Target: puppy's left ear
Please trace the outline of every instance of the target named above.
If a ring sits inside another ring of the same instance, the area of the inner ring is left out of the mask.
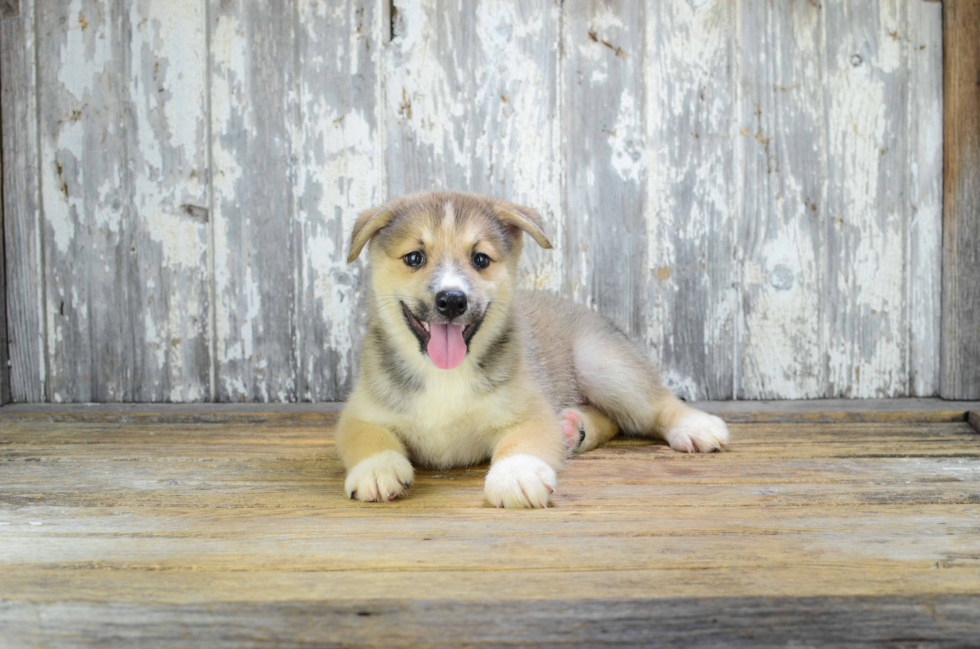
[[[394,201],[365,211],[360,214],[352,230],[350,247],[347,262],[350,263],[356,260],[363,248],[378,231],[389,223],[396,213]]]
[[[552,245],[545,235],[543,222],[537,211],[531,208],[518,205],[503,201],[494,201],[494,211],[500,220],[510,228],[517,228],[529,234],[540,247],[551,250]]]

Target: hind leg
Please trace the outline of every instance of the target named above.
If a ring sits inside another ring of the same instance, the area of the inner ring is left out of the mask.
[[[729,432],[725,423],[722,419],[691,407],[670,394],[667,398],[660,401],[658,405],[659,411],[652,430],[653,435],[665,439],[673,450],[681,452],[709,452],[726,448],[729,441]]]
[[[582,453],[593,449],[607,442],[617,434],[619,429],[615,422],[610,419],[600,411],[592,407],[585,407],[581,408],[568,408],[562,411],[559,415],[565,437],[566,446],[570,455]]]
[[[581,333],[573,348],[576,377],[586,399],[607,414],[624,433],[647,437],[664,438],[674,450],[684,452],[709,452],[727,447],[729,434],[726,424],[719,418],[687,406],[662,385],[658,374],[640,347],[610,327]]]

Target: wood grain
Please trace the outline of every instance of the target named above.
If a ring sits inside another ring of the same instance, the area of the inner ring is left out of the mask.
[[[758,216],[740,219],[738,226],[739,286],[741,301],[738,346],[738,398],[765,399],[789,392],[804,398],[825,397],[828,389],[821,324],[825,308],[833,308],[823,300],[825,243],[822,225],[828,214],[820,202],[824,179],[826,114],[824,109],[821,58],[823,44],[819,36],[825,9],[815,3],[749,3],[740,14],[738,40],[745,45],[738,63],[739,78],[738,135],[737,145],[744,177],[740,191],[740,214]]]
[[[449,471],[419,470],[409,498],[384,505],[354,504],[342,494],[342,468],[333,452],[333,412],[269,412],[194,421],[178,414],[169,419],[89,417],[55,421],[0,408],[0,542],[4,589],[0,618],[9,642],[76,645],[124,643],[296,644],[443,645],[521,643],[644,643],[654,636],[684,646],[805,640],[807,644],[868,643],[927,636],[938,644],[960,644],[980,627],[975,600],[980,583],[975,512],[980,481],[980,437],[962,415],[957,422],[923,411],[922,421],[732,424],[732,451],[708,455],[683,455],[650,440],[620,439],[568,462],[552,507],[542,511],[502,511],[482,503],[483,467]]]
[[[10,371],[7,324],[6,283],[6,268],[3,235],[4,230],[3,217],[2,182],[0,182],[0,407],[10,401]],[[0,126],[2,126],[2,102],[0,102]],[[0,153],[0,172],[3,168],[2,153]],[[0,95],[2,95],[2,75],[0,75]]]
[[[647,236],[644,214],[646,203],[646,118],[644,88],[645,39],[646,7],[644,3],[608,1],[571,1],[563,3],[562,42],[564,76],[562,80],[564,171],[567,179],[563,203],[566,212],[565,249],[567,254],[563,293],[606,315],[627,334],[639,338],[646,334]]]
[[[917,637],[917,646],[968,646],[976,636],[978,596],[972,595],[931,597],[927,599],[896,597],[861,597],[672,599],[653,602],[625,598],[566,602],[493,602],[479,607],[438,600],[384,602],[356,601],[337,606],[309,600],[273,605],[241,605],[207,602],[191,605],[120,605],[114,637],[107,639],[96,616],[99,606],[83,603],[38,605],[22,602],[0,603],[0,618],[26,643],[49,642],[52,635],[74,646],[123,646],[150,639],[158,646],[182,645],[168,633],[178,622],[187,635],[208,646],[306,646],[310,639],[319,639],[321,629],[333,629],[334,637],[357,646],[412,647],[498,646],[615,647],[747,647],[791,645],[860,647],[900,644]]]
[[[737,320],[738,310],[734,230],[739,208],[732,203],[737,191],[733,145],[737,87],[733,74],[737,53],[733,36],[737,4],[721,1],[693,3],[677,2],[653,3],[647,16],[645,90],[648,128],[647,235],[649,243],[647,288],[649,309],[646,339],[663,367],[662,374],[673,391],[688,399],[726,399],[736,396]]]
[[[295,210],[291,236],[297,251],[296,356],[296,400],[327,401],[344,398],[353,386],[363,326],[367,276],[364,259],[349,267],[345,260],[348,237],[358,213],[385,201],[385,159],[375,153],[383,150],[382,75],[383,46],[391,24],[382,21],[380,1],[364,0],[357,2],[312,3],[300,2],[294,4],[295,108],[291,111],[292,155],[296,162],[291,178]]]
[[[967,265],[941,292],[942,116],[941,6],[928,2],[780,3],[489,0],[462,5],[444,0],[254,3],[146,0],[131,7],[110,1],[25,2],[2,25],[4,189],[11,397],[15,401],[315,401],[344,399],[355,377],[366,286],[365,262],[345,266],[342,252],[354,214],[391,196],[436,188],[478,192],[533,206],[543,214],[556,250],[526,249],[521,284],[564,294],[607,314],[659,358],[670,387],[687,399],[932,396],[939,390],[941,358],[949,366],[944,381],[971,381],[975,304],[948,299],[942,321],[940,295],[969,289],[972,230],[946,227],[946,257]],[[962,150],[971,150],[972,123],[963,122]],[[941,327],[953,334],[939,354]],[[956,191],[973,192],[966,176]],[[946,12],[973,11],[954,2]]]
[[[943,216],[942,362],[940,393],[945,398],[980,398],[980,284],[977,280],[980,275],[980,107],[980,3],[961,0],[950,0],[943,3],[944,21],[944,130],[946,135]]]
[[[831,279],[824,284],[824,302],[827,307],[824,327],[827,392],[829,397],[874,398],[901,396],[908,393],[907,339],[909,322],[906,263],[909,193],[908,183],[897,179],[908,177],[907,3],[822,4],[823,8],[824,66],[827,140],[827,166],[823,197],[826,276]]]
[[[39,156],[38,148],[34,0],[22,0],[19,15],[0,22],[0,113],[2,117],[4,246],[6,258],[6,299],[11,400],[19,402],[45,402],[46,355],[44,351],[44,273],[41,263]]]
[[[297,230],[295,189],[292,181],[298,159],[294,157],[296,94],[296,58],[292,47],[295,22],[294,3],[233,3],[209,0],[211,70],[210,103],[212,165],[214,342],[212,350],[216,381],[214,399],[221,401],[295,401],[297,391],[296,324],[297,278],[300,234]]]
[[[941,356],[942,274],[943,147],[944,135],[941,128],[943,109],[942,64],[943,40],[942,4],[937,2],[913,2],[908,5],[909,36],[908,46],[909,76],[909,105],[910,189],[911,211],[908,236],[909,248],[907,263],[909,305],[908,396],[928,396],[939,394]]]
[[[190,401],[206,398],[208,391],[208,324],[207,234],[206,187],[206,44],[202,6],[193,0],[127,6],[110,2],[41,3],[38,7],[38,105],[43,211],[43,249],[48,399],[54,401]]]
[[[211,5],[212,82],[211,87],[214,195],[215,371],[217,383],[214,397],[220,401],[320,401],[342,398],[349,391],[355,374],[365,283],[363,263],[347,268],[346,241],[357,213],[383,201],[384,157],[380,121],[382,24],[378,2],[237,4],[213,1]]]
[[[11,404],[0,410],[4,421],[140,424],[153,423],[301,423],[330,425],[336,422],[344,402],[293,404],[221,404],[209,403],[187,404]],[[856,400],[844,399],[782,401],[707,401],[697,403],[698,408],[721,417],[729,423],[854,423],[896,422],[919,423],[959,422],[968,420],[969,413],[980,410],[980,401],[949,401],[936,398]]]

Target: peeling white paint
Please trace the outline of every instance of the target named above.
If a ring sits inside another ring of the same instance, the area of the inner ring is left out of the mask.
[[[734,183],[732,163],[732,118],[736,110],[732,60],[732,4],[723,1],[707,2],[696,6],[680,1],[665,2],[658,21],[647,19],[644,64],[645,116],[648,131],[646,188],[647,194],[647,257],[649,308],[645,338],[664,367],[665,374],[690,399],[729,396],[734,359],[734,332],[738,315],[737,294],[729,288],[737,281],[729,233],[736,227],[730,197]]]
[[[821,165],[825,159],[822,92],[819,36],[821,11],[813,6],[797,5],[789,11],[777,11],[768,6],[756,5],[743,16],[743,38],[759,33],[758,55],[741,58],[739,119],[734,135],[745,175],[738,195],[748,215],[755,210],[760,217],[739,227],[739,289],[742,302],[737,350],[739,357],[737,388],[739,399],[775,398],[786,393],[809,399],[826,395],[826,379],[822,323],[824,298],[823,261],[820,252],[826,207],[821,199]]]
[[[609,139],[612,152],[611,166],[623,181],[642,182],[646,168],[642,118],[633,96],[629,88],[624,88],[620,96],[618,114]]]
[[[365,263],[345,264],[346,240],[358,212],[397,194],[432,189],[475,191],[533,206],[543,215],[554,251],[527,246],[519,277],[522,285],[565,293],[597,309],[602,302],[609,242],[573,235],[613,223],[625,257],[634,248],[647,256],[642,275],[618,279],[628,311],[637,285],[644,301],[639,336],[664,360],[666,381],[687,399],[729,393],[748,398],[931,395],[937,389],[942,186],[941,9],[932,3],[873,2],[845,7],[669,0],[646,12],[644,27],[623,18],[632,12],[580,3],[482,2],[466,9],[434,0],[398,1],[398,37],[389,45],[378,7],[299,0],[285,24],[294,41],[275,44],[270,59],[255,59],[248,48],[261,17],[282,18],[273,5],[245,9],[211,1],[211,43],[205,43],[205,5],[195,0],[117,5],[71,0],[41,26],[41,193],[44,210],[46,344],[53,400],[77,400],[87,387],[74,379],[107,352],[77,347],[108,320],[101,309],[119,276],[140,283],[127,304],[110,304],[139,336],[142,382],[154,397],[177,401],[206,399],[208,387],[197,379],[211,324],[220,393],[231,399],[290,400],[340,397],[355,375]],[[257,156],[286,156],[284,177],[268,181],[289,189],[280,232],[287,276],[268,278],[257,261],[256,229],[244,195]],[[292,330],[291,346],[269,336],[271,288],[296,293],[287,313],[272,314]],[[256,66],[281,65],[287,96],[264,96]],[[271,128],[273,153],[248,148]],[[110,380],[102,394],[125,399],[128,387]],[[628,41],[641,27],[646,52],[631,51]],[[624,213],[637,201],[639,232]],[[582,127],[604,130],[602,139],[586,140]],[[207,187],[207,146],[211,148],[213,188]],[[106,341],[119,354],[122,334]],[[578,175],[565,178],[574,158]]]
[[[828,157],[838,168],[832,176],[842,184],[828,188],[831,216],[837,220],[833,231],[839,244],[839,271],[834,278],[837,294],[847,298],[843,310],[824,321],[828,368],[827,380],[836,396],[867,398],[900,396],[907,393],[907,368],[904,361],[906,316],[904,284],[906,278],[904,229],[907,225],[901,215],[890,210],[888,205],[893,202],[893,184],[904,181],[888,175],[882,165],[889,148],[899,145],[890,135],[899,124],[900,116],[887,110],[886,98],[889,93],[887,70],[877,68],[868,61],[848,58],[848,40],[840,43],[836,69],[828,69]],[[882,25],[879,42],[891,40]]]
[[[943,132],[942,77],[936,72],[942,69],[942,7],[937,3],[919,3],[909,5],[909,33],[907,42],[910,73],[909,100],[909,130],[912,216],[909,231],[908,275],[909,331],[908,347],[910,394],[914,396],[934,396],[939,390],[942,276]]]

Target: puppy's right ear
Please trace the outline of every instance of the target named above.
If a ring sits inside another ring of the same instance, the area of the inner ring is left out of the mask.
[[[522,231],[530,235],[540,247],[551,250],[552,245],[545,235],[543,221],[536,210],[504,201],[499,200],[493,202],[493,208],[499,220],[518,234]]]
[[[350,248],[347,262],[351,263],[357,258],[363,248],[378,231],[389,223],[396,213],[394,203],[390,202],[363,212],[359,215],[352,231]]]

